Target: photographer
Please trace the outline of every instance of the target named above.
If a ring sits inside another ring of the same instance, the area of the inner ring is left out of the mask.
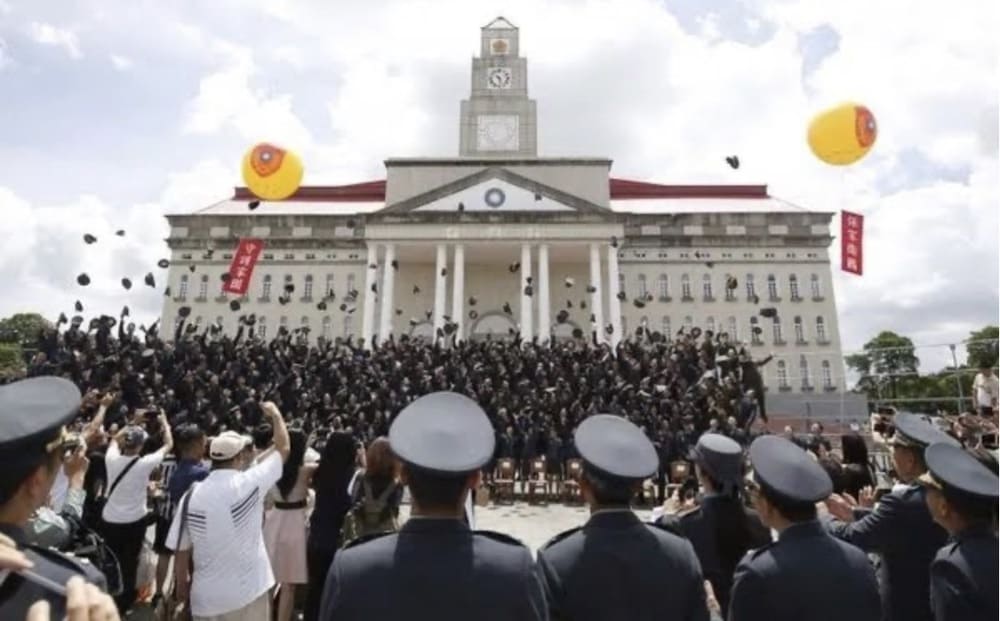
[[[77,524],[82,520],[83,505],[87,495],[83,488],[85,475],[89,465],[85,445],[79,444],[65,460],[63,470],[68,481],[68,489],[61,510],[57,512],[46,505],[37,509],[28,523],[26,531],[26,539],[33,544],[65,551],[76,532]]]

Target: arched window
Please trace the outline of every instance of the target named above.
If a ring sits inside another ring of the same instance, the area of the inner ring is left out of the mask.
[[[294,286],[294,277],[290,274],[286,274],[284,278],[284,286],[280,295],[285,295],[287,292],[287,288],[290,284]]]
[[[799,294],[799,290],[797,276],[793,274],[789,276],[789,289],[790,297],[793,301],[801,299]]]
[[[262,339],[262,340],[266,339],[267,332],[266,323],[266,317],[262,316],[258,318],[257,323],[258,338]]]
[[[821,369],[823,385],[826,390],[833,387],[832,375],[830,362],[824,359],[821,364]]]
[[[818,342],[823,343],[828,343],[827,339],[824,318],[821,316],[817,316],[816,321],[816,337]]]
[[[313,286],[313,278],[312,274],[307,274],[304,281],[303,298],[307,301],[312,300]]]
[[[690,282],[689,274],[683,274],[681,279],[682,293],[682,298],[685,300],[692,300]]]
[[[728,319],[728,325],[727,330],[729,337],[730,342],[738,340],[738,327],[737,320],[735,316],[730,316]]]
[[[693,326],[693,320],[692,316],[689,315],[684,317],[684,327],[686,330],[690,330]]]
[[[751,342],[754,344],[761,344],[762,342],[759,332],[761,329],[758,323],[758,319],[755,315],[750,318],[750,324]]]
[[[755,290],[754,275],[748,273],[745,278],[745,283],[747,295],[748,300],[750,300],[756,295]]]
[[[786,389],[789,387],[786,363],[783,361],[778,361],[776,366],[777,372],[777,376],[778,384],[780,389]]]
[[[713,316],[708,316],[706,319],[706,325],[705,329],[712,332],[714,334],[716,330],[715,320]]]
[[[325,339],[329,339],[331,335],[331,317],[328,315],[323,317],[322,324],[322,337]]]
[[[644,299],[647,295],[646,278],[646,274],[639,274],[637,278],[638,286],[637,297]]]
[[[355,274],[352,273],[347,275],[346,283],[346,287],[345,294],[349,294],[355,290],[355,282],[356,278]]]
[[[772,326],[773,332],[773,338],[774,344],[782,344],[783,342],[782,328],[781,324],[780,317],[774,317]]]
[[[705,300],[709,300],[713,299],[712,290],[712,282],[710,274],[703,274],[703,296]]]
[[[820,283],[820,279],[818,274],[813,273],[810,278],[810,282],[811,294],[814,299],[820,299],[822,296]]]
[[[626,286],[625,277],[624,273],[620,272],[618,274],[618,292],[622,292],[626,291]]]
[[[180,280],[178,295],[178,297],[181,301],[185,301],[187,297],[188,288],[189,280],[187,274],[182,274]]]
[[[804,389],[809,388],[811,385],[808,361],[805,355],[801,355],[799,363],[801,380],[801,384]]]
[[[282,331],[282,329],[287,330],[288,319],[287,316],[281,316],[279,320],[279,331]]]
[[[629,333],[628,330],[627,318],[623,315],[620,318],[621,333],[619,337],[623,338],[627,337]]]
[[[659,297],[661,301],[666,301],[669,297],[669,279],[667,274],[660,274],[658,279],[659,289]]]
[[[779,299],[778,294],[778,287],[777,280],[774,274],[769,274],[767,277],[768,294],[771,300],[776,301]]]
[[[796,342],[798,344],[803,344],[807,341],[805,341],[804,329],[801,317],[799,316],[794,316],[793,324]]]
[[[348,336],[352,334],[352,315],[348,314],[343,318],[343,324],[344,336]]]
[[[328,297],[334,293],[334,285],[335,281],[333,272],[326,275],[326,281],[325,296]]]
[[[199,287],[198,300],[205,300],[207,297],[209,278],[207,274],[203,274],[200,279]]]
[[[263,277],[261,298],[265,301],[269,300],[271,295],[272,281],[272,277],[269,273]]]
[[[728,272],[725,276],[723,281],[724,285],[724,290],[725,300],[730,301],[735,300],[736,294],[734,289],[730,289],[729,281],[734,277],[730,274]]]
[[[661,330],[664,336],[668,338],[672,335],[671,325],[671,320],[669,316],[663,316],[661,322]]]
[[[220,280],[219,287],[220,287],[218,296],[219,295],[221,297],[226,295],[226,289],[227,281],[222,279],[220,276]]]

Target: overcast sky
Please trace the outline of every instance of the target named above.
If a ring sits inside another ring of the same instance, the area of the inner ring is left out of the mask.
[[[126,295],[118,283],[126,274],[138,282],[166,252],[164,212],[189,211],[228,196],[239,181],[238,164],[243,151],[254,142],[273,139],[302,153],[308,184],[344,183],[383,178],[385,156],[457,154],[459,101],[468,96],[470,58],[478,53],[479,28],[501,13],[521,28],[521,53],[529,59],[529,94],[538,101],[540,154],[611,156],[614,176],[668,183],[767,183],[773,195],[819,211],[848,207],[867,215],[864,277],[834,272],[844,350],[853,350],[882,328],[897,330],[922,345],[955,342],[998,317],[998,130],[997,3],[992,1],[884,0],[631,0],[597,1],[341,0],[0,0],[0,316],[34,309],[54,316],[80,298],[90,313],[116,313],[124,301],[147,320],[159,311],[160,295],[139,285]],[[845,169],[829,167],[812,158],[803,136],[813,113],[847,99],[867,104],[879,120],[879,142],[863,162]],[[947,347],[920,347],[925,370],[940,367],[949,358]],[[96,281],[83,292],[74,283],[83,269]],[[732,172],[722,159],[738,153],[743,166]],[[101,238],[95,247],[81,244],[84,231]],[[839,243],[832,258],[839,267]]]

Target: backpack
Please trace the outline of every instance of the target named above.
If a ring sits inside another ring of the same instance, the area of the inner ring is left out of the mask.
[[[398,484],[394,482],[390,483],[378,497],[374,496],[369,482],[363,475],[358,482],[361,488],[361,497],[357,499],[345,518],[342,533],[342,544],[346,544],[352,540],[370,534],[398,530],[398,525],[395,513],[395,507],[391,506],[389,501],[398,488]]]

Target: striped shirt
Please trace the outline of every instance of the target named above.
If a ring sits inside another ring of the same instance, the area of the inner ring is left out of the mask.
[[[175,550],[185,550],[193,547],[192,555],[194,566],[191,590],[191,611],[194,616],[215,616],[239,609],[251,603],[275,584],[262,533],[264,496],[281,476],[283,463],[278,453],[273,453],[244,472],[229,469],[212,471],[205,480],[194,485],[191,492],[184,532],[180,532],[183,502],[179,503],[167,540],[167,545]]]

